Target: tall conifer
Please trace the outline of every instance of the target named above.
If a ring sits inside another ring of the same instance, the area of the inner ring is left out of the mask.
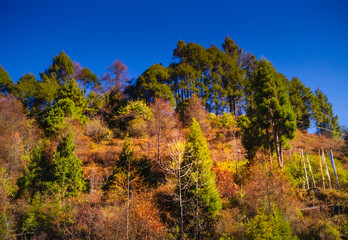
[[[192,171],[183,180],[184,185],[189,185],[190,187],[184,190],[183,197],[186,206],[185,209],[185,221],[188,227],[189,232],[198,239],[202,238],[203,232],[207,228],[221,208],[220,196],[216,187],[215,178],[215,174],[211,170],[213,163],[210,157],[210,152],[205,138],[198,122],[194,119],[191,126],[190,133],[187,139],[187,144],[185,149],[184,160],[182,163],[183,166],[188,166],[192,164]]]

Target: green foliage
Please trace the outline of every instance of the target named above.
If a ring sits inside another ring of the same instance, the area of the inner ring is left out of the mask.
[[[337,240],[341,240],[341,235],[339,231],[339,230],[334,227],[332,222],[325,222],[321,220],[318,221],[318,222],[309,226],[306,232],[305,233],[300,235],[301,239],[308,239],[312,240],[319,239]]]
[[[72,134],[68,134],[67,136],[63,138],[57,147],[57,151],[55,151],[53,155],[52,164],[50,168],[51,172],[51,180],[49,184],[49,190],[56,194],[60,194],[64,197],[65,196],[76,196],[82,191],[86,189],[86,183],[82,176],[83,173],[81,165],[82,165],[82,161],[76,157],[74,153],[75,149],[74,141],[74,137]]]
[[[137,178],[150,186],[153,186],[157,184],[157,179],[153,175],[151,171],[152,167],[151,161],[145,157],[138,159],[134,156],[134,152],[132,148],[132,144],[130,138],[127,137],[123,145],[122,151],[119,156],[114,167],[113,172],[109,177],[107,181],[103,187],[103,190],[108,191],[115,188],[115,185],[119,179],[120,175],[124,175],[131,174],[133,179]]]
[[[13,210],[13,205],[10,203],[13,202],[13,201],[15,194],[16,189],[14,185],[13,186],[8,178],[8,175],[5,168],[0,168],[0,239],[14,239],[15,229],[15,223],[12,218],[14,218],[12,208]]]
[[[45,127],[44,129],[47,135],[49,136],[55,134],[61,129],[65,118],[65,114],[63,110],[60,108],[52,108],[48,113],[48,114],[44,121],[45,123]]]
[[[5,93],[12,93],[14,88],[14,86],[13,82],[10,77],[6,70],[0,65],[0,92]]]
[[[58,93],[58,99],[69,99],[74,102],[75,106],[83,111],[87,108],[87,102],[82,91],[79,89],[78,85],[74,79],[72,79],[65,83],[66,84],[60,86]]]
[[[258,210],[258,214],[246,224],[247,227],[246,234],[247,239],[257,240],[266,239],[282,240],[283,239],[298,239],[297,237],[293,237],[291,228],[290,223],[286,221],[283,217],[281,213],[278,209],[274,207],[273,209],[273,213],[268,213],[262,208]]]
[[[138,78],[134,87],[130,87],[127,91],[128,94],[132,96],[133,99],[143,99],[149,102],[153,102],[155,97],[163,99],[170,101],[174,106],[174,102],[175,104],[173,93],[168,85],[169,81],[169,74],[167,69],[160,64],[156,64],[151,66]]]
[[[85,67],[86,68],[83,68],[78,72],[75,74],[76,81],[77,80],[83,83],[83,93],[87,92],[86,91],[86,87],[90,86],[93,88],[99,87],[101,84],[98,78],[89,68]]]
[[[289,93],[289,99],[293,108],[295,115],[296,113],[297,119],[297,127],[302,130],[304,129],[308,129],[310,126],[310,119],[311,113],[312,103],[314,99],[314,96],[310,89],[303,84],[302,83],[298,78],[294,77],[293,77],[291,81],[290,80],[288,89]]]
[[[255,73],[255,78],[253,82],[253,88],[255,92],[253,99],[253,103],[255,106],[255,110],[247,113],[248,120],[249,124],[245,124],[244,134],[248,134],[255,135],[256,138],[265,149],[271,149],[276,152],[279,166],[282,167],[282,148],[288,139],[292,139],[295,137],[296,127],[296,116],[290,103],[285,84],[286,80],[282,74],[279,74],[269,61],[263,59],[258,63],[258,67]],[[247,146],[254,143],[248,135],[247,138],[243,142],[246,149],[255,150],[253,146]]]
[[[104,102],[103,99],[103,97],[96,92],[91,90],[87,97],[88,108],[86,110],[88,114],[88,116],[94,116],[99,113],[102,106]]]
[[[328,97],[322,92],[318,89],[315,92],[315,96],[313,110],[314,114],[313,118],[315,119],[317,129],[317,133],[323,134],[324,135],[328,137],[341,137],[342,135],[342,130],[338,123],[338,115],[334,116],[332,105],[332,104],[328,102]]]
[[[82,177],[82,161],[76,157],[74,153],[75,147],[73,143],[73,134],[69,134],[62,139],[53,155],[53,159],[51,160],[49,155],[45,153],[44,146],[42,143],[30,154],[30,160],[28,164],[28,168],[18,180],[18,184],[19,190],[17,194],[18,196],[22,196],[27,192],[31,199],[37,193],[44,193],[48,192],[50,194],[58,195],[62,197],[69,196],[73,196],[77,195],[86,188],[86,183]]]
[[[153,114],[151,110],[144,101],[138,100],[140,101],[131,101],[125,106],[120,108],[118,112],[118,114],[115,118],[117,125],[121,131],[126,131],[130,134],[135,136],[144,134],[143,133],[146,128],[146,121],[150,119],[151,118]]]
[[[43,122],[45,131],[47,136],[50,136],[57,133],[58,131],[62,129],[65,117],[72,117],[73,120],[78,120],[83,125],[88,119],[83,112],[87,107],[87,102],[77,84],[73,78],[65,84],[60,86],[58,93],[58,99],[59,99],[49,111],[46,117]]]
[[[294,153],[290,160],[286,161],[284,165],[284,169],[287,174],[289,174],[292,183],[296,186],[302,187],[305,176],[302,160],[302,158],[298,153]],[[317,187],[322,187],[323,185],[322,177],[320,169],[319,161],[319,157],[316,155],[308,155],[308,159],[311,165],[311,166],[316,184]],[[335,161],[335,165],[338,178],[341,183],[348,181],[348,172],[343,166],[340,160],[336,158]],[[327,154],[325,157],[327,166],[328,166],[330,176],[332,184],[336,186],[335,176],[331,165],[329,156]],[[326,170],[325,166],[321,166],[323,167],[323,172],[325,180],[325,186],[328,187],[329,185],[328,179],[326,174]],[[310,185],[313,186],[312,178],[310,173],[309,173],[307,161],[306,162],[306,167]]]
[[[50,162],[49,158],[45,152],[44,145],[43,143],[39,143],[39,144],[32,152],[29,156],[29,161],[27,165],[27,170],[25,170],[23,175],[18,179],[17,184],[19,188],[17,194],[18,197],[25,195],[29,195],[29,198],[33,198],[36,192],[43,193],[46,189],[46,182],[50,180]]]
[[[39,238],[41,237],[49,239],[62,238],[65,232],[64,233],[65,228],[73,224],[71,207],[69,205],[63,204],[59,201],[46,198],[38,193],[34,197],[31,204],[27,208],[22,216],[20,229],[25,239],[30,238]]]
[[[61,53],[54,57],[51,65],[48,70],[45,71],[45,74],[49,76],[54,76],[57,80],[59,84],[63,84],[67,82],[71,79],[73,74],[75,73],[74,66],[69,56],[63,51]]]
[[[213,163],[210,157],[210,152],[205,138],[198,122],[194,119],[191,126],[190,133],[187,138],[187,143],[185,149],[184,159],[182,163],[184,168],[188,166],[192,165],[191,173],[183,178],[183,185],[188,185],[189,187],[183,191],[183,201],[187,202],[185,211],[193,213],[191,215],[187,213],[185,221],[189,227],[189,231],[194,234],[198,234],[212,222],[221,208],[220,196],[216,187],[214,172],[211,170]]]
[[[29,109],[28,110],[33,108],[38,94],[39,88],[39,84],[36,79],[34,75],[33,75],[29,73],[22,76],[18,81],[15,86],[15,91],[18,98],[23,104],[25,106]]]

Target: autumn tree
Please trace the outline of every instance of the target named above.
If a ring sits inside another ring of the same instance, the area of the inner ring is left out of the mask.
[[[162,149],[162,145],[166,142],[166,140],[170,138],[177,127],[178,123],[175,115],[174,114],[174,110],[172,105],[167,101],[157,98],[155,98],[153,103],[150,104],[150,108],[152,111],[152,116],[148,122],[148,126],[151,136],[155,136],[157,145],[157,158],[158,162],[161,162]]]
[[[180,231],[179,239],[183,239],[185,236],[185,230],[184,220],[186,216],[185,207],[186,203],[190,200],[185,200],[183,196],[184,191],[187,191],[192,183],[188,181],[184,182],[185,177],[190,174],[192,169],[193,163],[189,161],[186,165],[182,163],[184,159],[185,149],[185,142],[180,140],[176,140],[176,141],[169,145],[168,151],[170,155],[170,161],[167,163],[161,163],[160,167],[164,170],[166,174],[174,177],[177,183],[176,190],[174,194],[174,199],[178,204],[179,214],[178,223]]]
[[[11,182],[19,176],[25,167],[25,157],[36,145],[38,134],[34,121],[26,118],[22,104],[15,97],[10,95],[2,96],[0,94],[0,169],[2,168],[6,170],[7,178],[11,180]]]
[[[107,89],[120,91],[124,89],[128,80],[129,80],[128,73],[128,67],[120,60],[115,60],[111,65],[107,67],[106,72],[102,75],[101,80],[105,82]]]
[[[137,101],[129,101],[125,106],[120,108],[118,112],[113,117],[113,121],[114,123],[113,128],[117,127],[119,130],[124,131],[131,135],[136,136],[144,135],[147,131],[146,126],[147,122],[153,115],[152,111],[144,101],[139,100]]]
[[[191,125],[194,118],[199,123],[201,127],[204,132],[208,131],[210,128],[210,124],[208,120],[208,114],[200,99],[196,96],[198,95],[193,94],[185,107],[181,109],[177,109],[178,112],[179,110],[180,119],[184,126],[187,127]]]
[[[216,215],[221,208],[220,196],[216,187],[215,179],[215,175],[212,169],[213,162],[210,157],[210,152],[205,138],[198,122],[194,118],[187,139],[187,143],[185,149],[184,158],[182,162],[183,167],[192,164],[192,171],[183,178],[183,185],[190,183],[189,188],[183,191],[183,200],[186,202],[185,207],[185,222],[188,229],[192,236],[195,236],[196,239],[200,239],[204,236],[204,232],[213,221]]]

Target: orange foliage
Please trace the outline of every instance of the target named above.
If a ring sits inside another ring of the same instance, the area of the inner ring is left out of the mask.
[[[216,184],[219,191],[221,197],[225,198],[225,197],[229,198],[232,197],[233,193],[238,189],[238,187],[234,182],[232,174],[230,171],[222,169],[217,166],[214,166],[213,171],[215,172],[216,178]]]

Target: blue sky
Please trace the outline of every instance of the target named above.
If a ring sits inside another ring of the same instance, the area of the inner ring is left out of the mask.
[[[348,2],[343,0],[317,1],[234,1],[228,0],[202,1],[130,1],[65,1],[30,1],[0,0],[0,63],[8,72],[15,82],[24,74],[30,72],[38,76],[38,73],[49,67],[53,58],[63,50],[74,60],[80,62],[82,66],[87,66],[99,76],[115,59],[120,59],[128,66],[130,77],[137,77],[151,65],[157,63],[168,65],[172,60],[172,53],[179,39],[189,42],[196,42],[208,48],[212,43],[220,47],[227,34],[246,51],[251,52],[259,58],[263,56],[270,60],[276,68],[290,79],[295,76],[314,91],[318,87],[327,94],[334,107],[334,111],[339,117],[340,124],[348,126],[348,47]]]

